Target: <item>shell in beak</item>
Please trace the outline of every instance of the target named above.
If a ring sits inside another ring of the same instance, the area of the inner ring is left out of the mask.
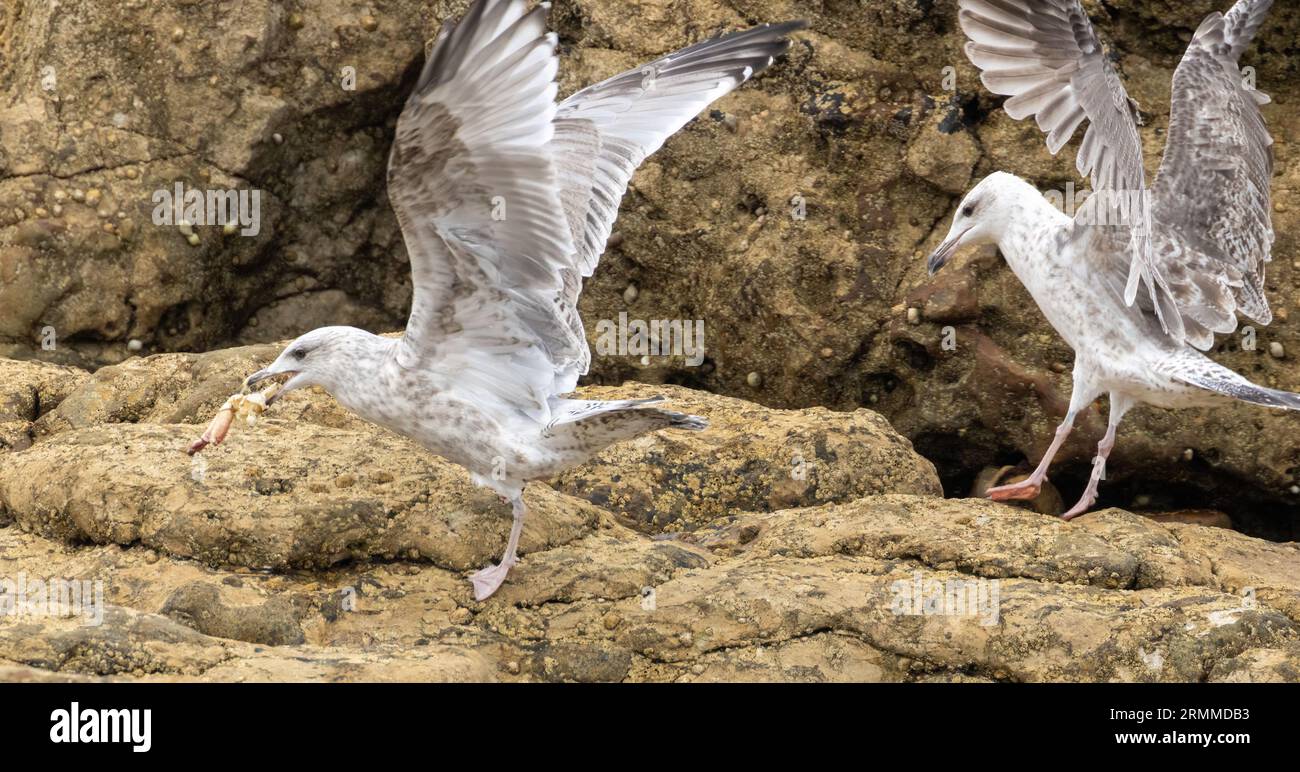
[[[252,389],[258,384],[282,376],[288,376],[282,387],[269,397],[266,403],[267,408],[275,403],[281,395],[292,389],[291,383],[294,376],[298,375],[298,371],[290,371],[274,372],[268,368],[259,371],[247,377],[244,382],[244,388]]]

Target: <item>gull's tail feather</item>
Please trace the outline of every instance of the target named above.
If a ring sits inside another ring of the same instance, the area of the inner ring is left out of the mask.
[[[695,415],[676,412],[659,410],[658,412],[662,414],[670,420],[669,428],[683,429],[694,431],[701,431],[708,428],[709,424],[706,418]]]
[[[1237,373],[1198,354],[1185,353],[1162,365],[1161,369],[1177,380],[1224,396],[1260,406],[1300,411],[1300,394],[1261,386],[1253,383]]]
[[[662,429],[679,429],[699,431],[708,427],[708,421],[702,417],[648,406],[664,402],[663,396],[646,399],[612,401],[556,400],[552,411],[558,416],[547,428],[544,436],[547,444],[552,450],[592,455],[617,442]]]

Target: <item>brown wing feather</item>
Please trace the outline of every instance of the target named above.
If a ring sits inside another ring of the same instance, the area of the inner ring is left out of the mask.
[[[1154,214],[1164,248],[1159,255],[1183,317],[1195,321],[1199,330],[1192,343],[1205,350],[1213,344],[1213,334],[1233,332],[1239,312],[1263,325],[1273,317],[1264,293],[1265,264],[1270,260],[1274,234],[1271,221],[1270,185],[1273,172],[1273,143],[1259,109],[1268,97],[1249,88],[1237,60],[1262,22],[1273,0],[1241,0],[1226,17],[1216,13],[1208,17],[1198,30],[1174,76],[1171,120],[1165,154],[1154,188]]]

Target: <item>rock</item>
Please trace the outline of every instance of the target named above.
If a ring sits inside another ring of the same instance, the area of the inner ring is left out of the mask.
[[[108,424],[56,435],[9,459],[0,469],[0,504],[22,528],[54,538],[118,544],[140,543],[172,556],[192,558],[208,564],[267,569],[329,566],[344,560],[402,554],[414,549],[426,559],[457,571],[481,567],[500,553],[510,526],[509,507],[488,490],[474,487],[466,472],[387,432],[331,429],[307,423],[288,426],[275,419],[264,419],[255,431],[233,436],[222,447],[191,459],[184,452],[198,427],[181,425]],[[593,505],[536,485],[524,497],[534,514],[520,544],[524,555],[546,543],[565,543],[592,529],[601,515]],[[361,477],[344,489],[332,484],[340,475],[378,466],[395,475],[393,483],[381,484]]]
[[[1233,523],[1230,517],[1225,513],[1213,510],[1178,510],[1180,511],[1164,512],[1140,513],[1156,521],[1168,523],[1176,522],[1228,529],[1233,529]]]
[[[714,396],[670,386],[627,385],[617,388],[593,387],[582,390],[584,398],[604,399],[666,395],[672,409],[705,416],[711,422],[708,431],[695,433],[664,432],[648,435],[609,448],[589,463],[559,476],[557,488],[615,512],[647,531],[679,530],[693,527],[733,511],[761,511],[853,500],[869,494],[902,493],[941,495],[942,491],[931,464],[922,457],[878,415],[864,409],[845,414],[817,408],[795,411],[772,410],[739,400]]]
[[[963,196],[970,187],[973,171],[981,156],[981,151],[974,137],[962,128],[960,121],[953,116],[959,110],[953,105],[945,112],[936,112],[927,122],[923,131],[918,134],[907,148],[906,157],[908,168],[919,177],[946,193],[956,196]]]
[[[942,238],[961,190],[995,169],[1010,169],[1046,190],[1082,189],[1071,146],[1053,158],[1033,121],[1011,121],[965,59],[953,1],[798,9],[812,23],[785,60],[693,121],[640,169],[617,224],[617,244],[587,284],[580,306],[589,332],[627,308],[626,291],[634,285],[639,317],[707,320],[707,359],[697,367],[675,358],[596,356],[591,382],[665,381],[736,396],[756,396],[747,376],[761,372],[761,400],[774,408],[876,409],[933,461],[950,490],[965,490],[978,471],[1017,454],[1034,463],[1060,418],[1071,355],[994,252],[960,257],[933,281],[926,276],[922,256]],[[408,265],[383,184],[391,129],[430,38],[462,5],[392,0],[369,32],[352,3],[324,0],[307,15],[269,0],[249,0],[236,12],[217,6],[161,14],[147,6],[92,10],[65,20],[52,5],[35,4],[3,34],[0,189],[0,271],[0,351],[88,365],[120,363],[132,338],[150,351],[175,352],[284,339],[325,321],[399,330],[409,305]],[[1171,507],[1205,501],[1256,534],[1297,539],[1290,417],[1255,408],[1164,413],[1145,407],[1128,416],[1108,472],[1110,487],[1162,483],[1185,493]],[[741,13],[720,0],[695,1],[688,26],[665,0],[580,0],[554,9],[552,23],[564,41],[560,73],[563,94],[723,29],[792,16],[787,4],[756,0]],[[1141,132],[1152,165],[1162,150],[1172,70],[1202,16],[1227,4],[1116,1],[1097,25],[1148,119]],[[95,190],[138,225],[152,222],[151,194],[179,181],[202,188],[262,189],[262,227],[258,237],[208,235],[192,249],[175,227],[141,227],[108,234],[86,191]],[[1300,21],[1275,9],[1246,58],[1275,102],[1264,108],[1280,154],[1275,192],[1300,187],[1300,165],[1286,163],[1300,111],[1292,52]],[[1275,211],[1276,255],[1267,292],[1278,313],[1268,340],[1294,348],[1300,316],[1279,313],[1294,301],[1292,261],[1300,207]],[[1214,356],[1235,369],[1279,388],[1300,389],[1290,361],[1240,349],[1229,335]],[[1059,458],[1068,477],[1083,478],[1103,426],[1092,416]],[[920,295],[920,324],[900,329],[891,309]],[[1189,445],[1216,452],[1208,468],[1171,461]],[[57,351],[40,351],[34,332],[49,324],[60,336]],[[356,66],[356,90],[341,88],[343,65]],[[183,41],[159,46],[178,25],[189,31]],[[1258,492],[1247,500],[1232,493],[1242,480]],[[940,347],[947,327],[954,329],[956,349]],[[45,66],[53,67],[55,86],[42,88]],[[94,68],[82,67],[87,49],[96,52]],[[787,207],[797,195],[805,217]]]
[[[72,392],[88,379],[88,374],[74,368],[38,362],[12,360],[0,358],[0,455],[12,450],[21,450],[31,446],[34,423],[53,410]]]
[[[168,598],[159,613],[207,635],[275,646],[305,643],[305,639],[292,605],[286,598],[274,597],[259,605],[235,606],[223,604],[220,587],[202,582],[193,582],[178,589]]]
[[[625,517],[647,530],[678,530],[710,520],[733,509],[760,511],[853,499],[874,492],[941,494],[934,468],[879,416],[864,409],[846,415],[822,409],[782,411],[677,387],[630,384],[619,388],[591,387],[581,390],[586,399],[668,396],[673,410],[700,413],[712,421],[709,432],[662,432],[611,448],[587,465],[560,476],[557,487]],[[101,368],[34,424],[37,435],[54,437],[107,423],[127,422],[167,426],[162,433],[141,426],[115,427],[91,440],[56,446],[63,462],[104,442],[142,440],[153,455],[139,467],[143,476],[164,469],[190,486],[190,460],[173,454],[201,431],[200,425],[182,429],[174,424],[205,423],[244,377],[271,362],[283,344],[228,349],[201,355],[162,354]],[[316,465],[314,460],[286,461],[285,467],[338,470],[326,479],[283,483],[280,477],[259,471],[246,485],[291,485],[298,491],[314,483],[349,490],[358,482],[356,470],[375,469],[390,473],[403,465],[362,461],[373,436],[382,438],[377,447],[400,447],[400,455],[429,459],[428,454],[353,416],[327,396],[314,391],[289,393],[269,414],[267,439],[242,436],[242,428],[206,463],[209,476],[227,466],[217,463],[228,450],[269,461],[322,445],[355,443],[356,465]],[[303,424],[346,432],[315,435]],[[464,477],[456,468],[431,459],[447,473]],[[256,494],[255,508],[268,500]]]
[[[319,394],[290,394],[267,422],[192,464],[180,451],[240,379],[275,356],[275,345],[216,351],[229,343],[267,344],[326,322],[399,330],[409,305],[409,264],[383,184],[392,127],[436,28],[464,5],[392,0],[379,12],[326,0],[306,14],[264,0],[239,5],[88,5],[75,15],[35,2],[0,30],[0,354],[52,364],[0,362],[0,527],[0,575],[101,577],[109,596],[101,627],[52,618],[0,619],[0,680],[306,680],[1297,680],[1297,549],[1228,531],[1105,511],[1067,525],[1006,506],[936,499],[936,467],[949,491],[968,491],[981,469],[1040,457],[1066,408],[1071,355],[992,249],[962,255],[932,280],[922,257],[941,240],[962,189],[997,168],[1016,172],[1047,191],[1079,186],[1071,147],[1052,158],[1032,121],[1010,121],[961,54],[953,0],[805,8],[812,25],[784,61],[692,122],[637,172],[606,256],[580,301],[589,336],[632,304],[643,319],[707,320],[706,358],[596,356],[586,394],[669,392],[679,407],[711,416],[713,433],[644,437],[526,494],[533,509],[520,563],[499,595],[480,605],[470,598],[463,574],[498,556],[509,514],[456,470],[362,423]],[[1214,507],[1253,535],[1298,537],[1293,416],[1240,405],[1205,411],[1134,410],[1123,426],[1102,494],[1126,502],[1147,493],[1154,508]],[[724,29],[789,17],[786,4],[694,1],[690,25],[665,1],[578,0],[555,7],[563,94]],[[1167,129],[1170,73],[1207,4],[1109,0],[1110,19],[1096,19],[1147,119],[1141,133],[1153,165]],[[1214,357],[1270,387],[1300,389],[1287,349],[1294,349],[1297,208],[1276,200],[1269,297],[1277,311],[1264,352],[1225,337]],[[1275,192],[1300,187],[1300,166],[1288,162],[1300,113],[1292,60],[1300,19],[1274,10],[1247,58],[1275,102],[1264,109],[1279,151]],[[152,195],[179,183],[203,189],[261,191],[260,233],[154,225]],[[893,614],[897,593],[920,580],[999,580],[999,620]],[[1090,408],[1060,455],[1052,478],[1072,494],[1085,476],[1105,420]],[[629,380],[688,384],[699,392],[659,386],[606,388]],[[356,90],[339,83],[343,65],[356,67]],[[273,626],[253,625],[253,610],[269,608]],[[762,408],[702,392],[762,399]]]
[[[144,545],[63,545],[13,527],[0,528],[0,556],[6,576],[80,577],[104,582],[105,609],[99,627],[81,625],[75,617],[23,616],[0,618],[0,677],[12,680],[243,680],[802,681],[1295,681],[1300,670],[1300,556],[1297,546],[1268,543],[1222,529],[1163,523],[1111,509],[1070,523],[988,502],[887,494],[846,503],[737,516],[717,529],[750,527],[755,533],[738,552],[642,535],[612,522],[577,542],[530,551],[499,595],[480,605],[469,600],[461,573],[428,562],[360,560],[312,571],[236,572],[169,556],[150,564]],[[275,602],[279,620],[294,619],[309,644],[288,641],[253,643],[226,636],[254,637],[253,610]],[[967,593],[973,604],[930,614],[908,594],[935,581]],[[653,562],[663,549],[678,550],[684,558]],[[623,574],[640,564],[641,577]],[[648,604],[639,583],[652,588]]]

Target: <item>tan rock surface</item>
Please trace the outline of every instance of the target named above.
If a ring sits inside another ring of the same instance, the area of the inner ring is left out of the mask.
[[[152,506],[122,516],[133,522],[178,516],[177,532],[191,533],[195,528],[177,506],[202,513],[224,504],[188,495],[206,489],[193,479],[203,464],[207,474],[246,488],[242,505],[259,514],[269,501],[300,508],[312,496],[325,506],[358,506],[356,497],[371,496],[376,486],[366,481],[366,474],[396,475],[410,483],[396,496],[417,497],[421,478],[453,479],[468,492],[468,477],[397,437],[355,418],[324,393],[291,392],[268,415],[264,431],[237,428],[227,444],[194,460],[178,454],[247,375],[268,364],[279,348],[266,344],[200,354],[167,354],[129,360],[99,369],[33,422],[33,434],[51,439],[15,462],[7,477],[28,492],[13,494],[45,507],[48,496],[89,496],[111,470],[125,485],[158,492],[144,497]],[[588,387],[582,395],[591,398],[667,396],[675,409],[705,415],[712,423],[707,433],[663,432],[613,447],[585,466],[560,477],[557,488],[617,513],[646,531],[679,530],[717,517],[732,508],[760,511],[854,499],[874,492],[941,494],[935,469],[879,416],[865,409],[846,414],[820,409],[783,411],[674,386],[630,384],[619,388]],[[129,444],[133,451],[126,467],[90,448]],[[357,478],[356,490],[339,490],[339,477]],[[95,539],[110,538],[102,523]],[[62,492],[81,485],[76,495]]]
[[[34,424],[40,416],[52,410],[69,394],[89,378],[88,374],[79,369],[33,361],[19,361],[0,358],[0,454],[30,447],[33,440]]]
[[[803,15],[812,23],[786,60],[694,121],[642,167],[623,206],[615,242],[581,299],[590,336],[598,319],[701,319],[706,324],[707,358],[696,368],[677,357],[596,356],[593,382],[669,381],[779,407],[875,408],[937,465],[950,493],[966,491],[979,469],[1037,457],[1064,409],[1071,355],[996,256],[964,257],[931,281],[921,258],[940,238],[963,185],[1000,168],[1016,172],[1048,190],[1076,185],[1072,146],[1053,159],[1034,124],[1007,119],[961,53],[955,0],[812,5],[756,0],[738,10],[719,0],[574,0],[556,6],[552,20],[562,39],[561,92],[566,92],[723,29]],[[324,0],[305,13],[269,0],[159,10],[147,2],[72,1],[16,5],[0,28],[0,201],[0,348],[80,363],[117,363],[135,338],[149,351],[203,350],[235,342],[274,341],[329,322],[398,330],[410,301],[405,251],[385,195],[383,170],[392,127],[424,47],[443,18],[463,13],[466,1],[392,0],[369,29],[352,3]],[[1299,455],[1291,416],[1242,406],[1218,411],[1135,411],[1123,428],[1104,494],[1119,505],[1152,494],[1158,506],[1223,508],[1247,531],[1276,538],[1300,539]],[[1264,112],[1276,139],[1275,246],[1267,290],[1278,316],[1250,351],[1229,335],[1214,356],[1265,385],[1300,390],[1300,276],[1297,247],[1300,120],[1300,17],[1278,4],[1246,59],[1275,101]],[[1199,20],[1230,0],[1086,2],[1143,112],[1148,166],[1155,170],[1167,127],[1170,76]],[[179,181],[195,187],[262,189],[262,231],[256,238],[229,237],[206,225],[195,248],[173,227],[152,225],[152,194]],[[1067,498],[1074,497],[1103,426],[1093,413],[1061,456]],[[46,325],[58,332],[55,352],[33,352]],[[341,87],[342,67],[356,67],[356,91]],[[1267,354],[1272,342],[1292,353],[1280,360]],[[958,346],[941,346],[950,326]]]
[[[619,387],[592,387],[582,390],[585,398],[608,399],[616,395],[640,397],[662,394],[670,398],[673,409],[708,417],[710,430],[697,433],[659,432],[611,447],[587,464],[560,476],[557,487],[620,514],[646,531],[687,529],[735,510],[765,511],[856,499],[866,495],[888,492],[942,495],[934,466],[914,452],[909,442],[892,429],[883,417],[864,408],[847,414],[816,408],[784,411],[765,408],[753,403],[662,385],[626,385]]]
[[[606,519],[598,529],[568,544],[529,552],[499,595],[482,604],[472,601],[461,574],[420,560],[362,561],[311,571],[268,572],[209,567],[156,552],[142,545],[69,546],[14,527],[0,528],[0,575],[103,579],[107,610],[99,627],[84,626],[78,618],[17,617],[0,620],[0,678],[15,680],[97,677],[203,680],[572,680],[633,681],[783,680],[810,681],[1054,680],[1296,680],[1300,667],[1300,556],[1295,545],[1273,545],[1219,529],[1162,524],[1112,509],[1070,524],[990,503],[887,494],[851,503],[744,516],[711,529],[718,538],[714,548],[641,535]],[[998,604],[958,614],[898,614],[900,590],[918,581],[996,581]],[[266,623],[238,610],[272,607],[286,627],[301,631],[301,642],[265,643]],[[721,543],[742,521],[756,532],[737,550]],[[225,616],[223,628],[200,632],[181,621]],[[175,614],[178,597],[188,598],[188,616]]]
[[[1033,124],[1008,120],[960,52],[954,0],[826,5],[692,0],[687,11],[665,0],[576,0],[556,5],[563,93],[723,29],[803,15],[813,23],[784,62],[691,123],[640,170],[624,203],[614,242],[581,300],[589,335],[625,310],[631,318],[704,320],[707,358],[696,368],[677,357],[595,356],[592,384],[665,381],[729,395],[747,403],[666,386],[619,386],[619,393],[663,392],[714,421],[715,431],[686,437],[667,433],[611,449],[587,467],[531,488],[522,563],[488,604],[472,602],[463,575],[497,555],[509,522],[507,510],[454,469],[362,423],[319,394],[291,394],[257,430],[240,430],[196,466],[180,452],[224,398],[278,349],[219,345],[274,342],[327,322],[397,330],[410,301],[406,257],[383,185],[390,132],[427,38],[466,1],[392,0],[369,29],[352,3],[325,0],[304,14],[271,0],[161,8],[135,0],[13,4],[0,21],[0,353],[96,368],[95,372],[0,359],[0,576],[102,578],[109,606],[99,627],[46,617],[0,617],[0,680],[128,678],[231,680],[1300,680],[1298,547],[1108,510],[1070,524],[989,503],[938,500],[933,461],[951,493],[968,491],[978,471],[1038,457],[1065,408],[1071,355],[993,252],[964,255],[932,281],[921,257],[938,243],[963,184],[1003,168],[1052,190],[1076,184],[1071,147],[1052,159]],[[1219,508],[1250,533],[1296,540],[1300,459],[1294,416],[1240,406],[1212,411],[1135,411],[1124,425],[1103,492],[1111,501],[1154,509]],[[1274,260],[1266,289],[1278,316],[1250,351],[1228,336],[1215,357],[1268,386],[1300,390],[1300,256],[1297,251],[1300,119],[1300,17],[1278,6],[1251,53],[1277,148]],[[1194,27],[1229,0],[1084,0],[1143,110],[1148,167],[1156,168],[1167,122],[1170,76]],[[247,239],[200,226],[195,247],[174,227],[152,224],[153,193],[176,184],[262,191],[262,233]],[[998,624],[967,616],[894,615],[896,594],[919,574],[923,580],[998,580]],[[1070,499],[1104,425],[1092,410],[1063,452],[1055,480]],[[149,352],[205,351],[130,360],[130,340]],[[343,66],[356,66],[357,90],[339,86]],[[58,341],[52,352],[40,347],[47,326]]]

